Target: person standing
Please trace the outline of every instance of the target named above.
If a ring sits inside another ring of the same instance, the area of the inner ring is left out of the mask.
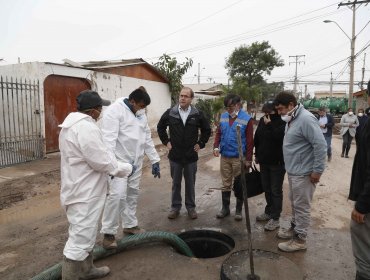
[[[264,227],[265,230],[272,231],[280,227],[279,221],[282,210],[283,194],[283,190],[282,190],[285,172],[283,153],[282,147],[286,124],[276,112],[273,102],[267,102],[262,106],[262,111],[265,115],[260,120],[254,136],[255,156],[255,162],[260,165],[261,178],[263,189],[265,193],[266,203],[265,211],[256,217],[256,221],[268,221]]]
[[[109,105],[109,101],[101,99],[96,91],[87,90],[81,92],[77,98],[77,112],[70,113],[59,127],[61,127],[59,138],[59,146],[61,158],[61,191],[60,196],[61,204],[66,212],[69,225],[69,236],[63,252],[64,257],[62,267],[62,280],[93,279],[103,277],[110,272],[108,267],[96,268],[93,264],[92,251],[95,243],[99,220],[102,213],[107,192],[107,182],[108,174],[119,177],[127,177],[132,171],[132,164],[117,161],[109,152],[103,142],[101,132],[95,122],[99,117],[103,106]]]
[[[359,109],[358,112],[357,117],[359,121],[359,124],[356,129],[355,139],[356,141],[356,145],[357,149],[358,149],[361,138],[361,134],[368,119],[368,116],[364,114],[364,110],[363,109]]]
[[[318,115],[319,124],[327,144],[327,152],[328,162],[330,162],[332,158],[331,144],[332,138],[332,129],[334,125],[334,120],[332,116],[330,114],[326,113],[326,108],[322,107],[320,107],[318,112],[319,116]]]
[[[117,247],[115,236],[121,221],[124,234],[132,234],[143,233],[145,230],[139,227],[136,215],[136,211],[139,193],[139,187],[142,171],[142,167],[144,155],[147,155],[152,165],[152,174],[156,177],[160,178],[160,168],[159,164],[160,158],[155,149],[147,119],[145,109],[151,102],[149,95],[144,87],[139,87],[132,92],[128,98],[120,98],[105,110],[101,122],[101,127],[104,141],[112,154],[118,159],[133,164],[135,168],[134,172],[129,178],[125,179],[113,177],[110,181],[110,187],[102,218],[102,226],[101,231],[104,235],[103,246],[107,249],[112,249]]]
[[[348,108],[348,112],[342,116],[340,123],[341,127],[342,127],[340,133],[343,139],[342,150],[341,157],[349,158],[348,154],[350,149],[353,137],[355,137],[356,131],[357,126],[358,127],[359,123],[358,119],[356,115],[354,115],[352,108]]]
[[[356,270],[356,280],[370,280],[370,175],[370,124],[367,120],[360,135],[361,139],[359,142],[358,148],[355,155],[350,186],[349,199],[355,201],[355,204],[351,214],[351,220],[350,229],[353,254],[355,258]],[[367,88],[368,94],[370,93],[370,80]]]
[[[297,101],[293,94],[285,92],[281,92],[276,97],[275,101],[276,109],[286,123],[285,134],[283,142],[283,152],[286,171],[288,175],[289,187],[289,196],[292,208],[292,219],[290,229],[280,229],[277,236],[284,239],[290,239],[289,241],[278,244],[278,248],[283,251],[292,252],[306,249],[306,240],[311,218],[311,204],[316,185],[319,181],[325,167],[325,161],[327,149],[325,139],[321,130],[317,119],[300,104]]]
[[[224,99],[224,104],[226,111],[220,116],[220,123],[217,129],[214,144],[213,156],[218,157],[221,155],[220,165],[221,177],[223,186],[222,191],[222,208],[216,217],[220,219],[230,215],[230,200],[233,183],[234,178],[238,176],[241,172],[241,163],[239,157],[237,134],[236,126],[240,126],[243,156],[245,159],[245,166],[248,170],[252,165],[253,147],[253,121],[251,117],[241,109],[242,107],[240,96],[233,94],[228,94]],[[236,201],[235,220],[240,221],[242,220],[242,212],[243,200],[237,198]]]
[[[195,184],[197,168],[198,154],[199,150],[204,148],[210,136],[211,132],[210,124],[201,111],[190,104],[194,97],[194,93],[191,88],[183,87],[179,96],[179,103],[169,109],[162,115],[157,127],[157,132],[162,143],[167,146],[169,152],[168,156],[170,164],[170,169],[172,180],[171,210],[168,215],[168,219],[174,219],[178,217],[182,206],[181,187],[182,176],[184,176],[185,184],[185,205],[188,212],[188,216],[192,219],[196,219],[197,217],[195,198]],[[169,127],[169,134],[166,132]]]

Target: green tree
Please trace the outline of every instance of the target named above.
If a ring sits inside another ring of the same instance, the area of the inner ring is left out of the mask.
[[[172,104],[176,104],[182,87],[182,76],[186,73],[193,63],[192,59],[186,58],[185,57],[186,61],[180,64],[175,57],[171,57],[166,54],[164,54],[160,57],[158,62],[153,65],[157,67],[161,74],[167,78],[169,82],[169,89],[171,93],[171,98]]]
[[[272,70],[276,67],[280,67],[284,65],[284,63],[277,52],[273,49],[267,41],[263,41],[262,43],[256,42],[253,43],[249,46],[243,45],[235,49],[232,53],[226,60],[225,68],[228,70],[228,74],[232,80],[234,85],[238,84],[245,85],[250,88],[254,85],[260,85],[263,81],[263,75],[270,75]]]

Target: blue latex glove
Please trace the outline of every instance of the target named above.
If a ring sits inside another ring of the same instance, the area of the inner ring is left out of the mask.
[[[152,173],[154,176],[155,179],[157,177],[160,178],[160,167],[159,162],[152,164]]]
[[[128,177],[132,176],[135,172],[137,168],[137,166],[132,163],[131,162],[132,167],[132,171],[130,175],[128,175]]]

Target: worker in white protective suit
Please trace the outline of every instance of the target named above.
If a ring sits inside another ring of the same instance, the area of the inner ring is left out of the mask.
[[[59,147],[61,155],[61,191],[60,196],[61,204],[65,210],[69,224],[69,236],[63,252],[64,256],[62,267],[62,280],[92,279],[104,277],[110,271],[108,267],[96,268],[93,264],[92,252],[96,239],[99,221],[104,205],[107,193],[108,175],[125,178],[132,173],[133,168],[131,164],[117,161],[111,154],[103,142],[101,132],[95,122],[99,117],[103,105],[109,105],[109,101],[103,100],[95,91],[87,90],[80,93],[77,98],[77,112],[70,113],[61,125],[61,131],[59,137]]]
[[[152,174],[156,177],[160,178],[159,156],[155,149],[150,130],[145,113],[146,106],[150,104],[150,98],[144,87],[140,87],[132,92],[128,98],[120,98],[105,110],[101,122],[101,127],[104,142],[118,160],[131,163],[136,168],[133,174],[129,178],[125,179],[115,177],[110,181],[109,190],[102,218],[102,226],[101,233],[104,233],[103,247],[107,249],[113,249],[117,247],[115,237],[121,221],[124,234],[135,234],[145,232],[145,229],[139,227],[136,215],[136,211],[139,193],[139,186],[141,177],[144,154],[147,155],[152,165]]]

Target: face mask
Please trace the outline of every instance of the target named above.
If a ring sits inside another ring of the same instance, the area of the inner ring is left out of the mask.
[[[290,122],[292,118],[292,116],[287,115],[283,115],[282,114],[281,119],[286,122]]]
[[[348,112],[348,113],[351,117],[353,114],[353,112]]]
[[[365,114],[362,113],[358,113],[358,116],[361,117]]]
[[[135,117],[140,117],[144,115],[145,113],[145,109],[141,109],[137,111],[136,111],[135,115],[137,116]]]
[[[231,118],[235,118],[237,116],[238,110],[233,111],[235,112],[229,113],[229,114]]]

